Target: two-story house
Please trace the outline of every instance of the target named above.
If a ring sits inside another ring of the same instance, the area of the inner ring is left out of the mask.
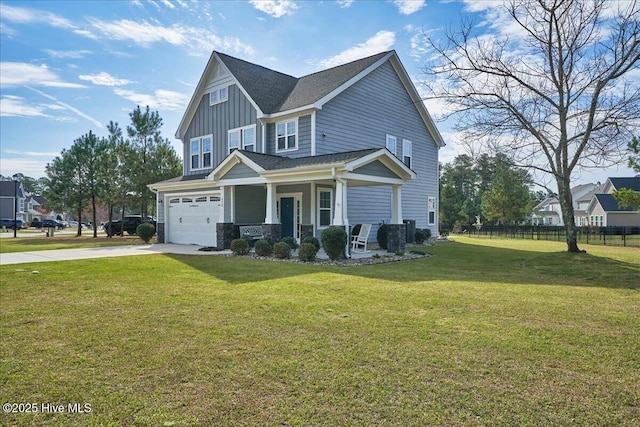
[[[563,226],[564,224],[560,203],[556,195],[550,195],[535,207],[531,216],[533,225],[542,225]],[[571,189],[574,212],[574,220],[576,225],[586,225],[586,207],[593,193],[599,186],[595,184],[589,183],[575,186]],[[585,197],[588,197],[585,202]]]
[[[332,225],[347,226],[363,223],[373,224],[371,240],[375,240],[376,231],[380,223],[388,223],[390,250],[405,243],[405,220],[414,220],[417,228],[430,228],[433,236],[438,234],[438,150],[444,142],[395,51],[389,51],[298,78],[213,51],[175,135],[183,142],[184,171],[182,176],[150,185],[157,194],[158,241],[228,248],[240,225],[261,225],[264,235],[275,240],[290,235],[299,240],[309,235],[319,237],[323,229]]]
[[[593,195],[586,209],[586,215],[589,220],[589,225],[598,227],[615,226],[623,226],[640,227],[640,211],[635,211],[630,207],[621,207],[613,196],[613,192],[625,188],[640,192],[640,175],[635,177],[610,177],[602,186],[597,193]]]

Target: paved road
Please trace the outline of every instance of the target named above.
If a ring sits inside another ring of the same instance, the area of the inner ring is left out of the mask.
[[[0,265],[4,265],[37,262],[48,262],[69,260],[141,255],[164,253],[202,255],[229,254],[230,251],[209,252],[203,251],[199,251],[200,246],[192,245],[160,244],[150,244],[148,245],[137,245],[102,247],[96,248],[74,249],[47,250],[27,252],[7,253],[0,254]]]

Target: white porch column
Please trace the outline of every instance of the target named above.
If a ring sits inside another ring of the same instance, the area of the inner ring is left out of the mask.
[[[226,216],[225,213],[225,206],[227,202],[226,198],[226,194],[225,187],[221,185],[220,190],[220,203],[219,218],[218,223],[225,223]]]
[[[265,224],[274,224],[278,223],[277,218],[277,214],[276,193],[274,184],[268,183],[266,186],[267,193],[266,198],[266,203]]]
[[[403,224],[402,206],[401,191],[402,185],[393,185],[392,188],[391,215],[391,219],[390,224]]]
[[[346,190],[347,184],[343,181],[337,178],[336,185],[335,204],[333,220],[332,221],[332,225],[344,226],[346,223],[345,219],[346,215]]]

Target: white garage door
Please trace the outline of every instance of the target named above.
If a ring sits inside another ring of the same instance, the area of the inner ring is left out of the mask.
[[[169,198],[168,203],[168,233],[168,243],[193,244],[204,246],[216,246],[216,224],[219,220],[220,197],[216,195],[197,196],[189,195],[182,195]]]

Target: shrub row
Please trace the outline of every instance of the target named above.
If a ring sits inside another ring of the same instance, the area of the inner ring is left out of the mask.
[[[255,253],[259,256],[268,257],[272,255],[279,259],[288,259],[291,255],[291,251],[298,249],[299,259],[304,262],[310,262],[315,260],[320,244],[317,238],[309,236],[304,239],[299,247],[297,243],[292,237],[286,237],[272,245],[267,239],[261,239],[255,242]],[[247,255],[250,250],[250,246],[245,238],[238,238],[231,241],[231,251],[236,255]]]

